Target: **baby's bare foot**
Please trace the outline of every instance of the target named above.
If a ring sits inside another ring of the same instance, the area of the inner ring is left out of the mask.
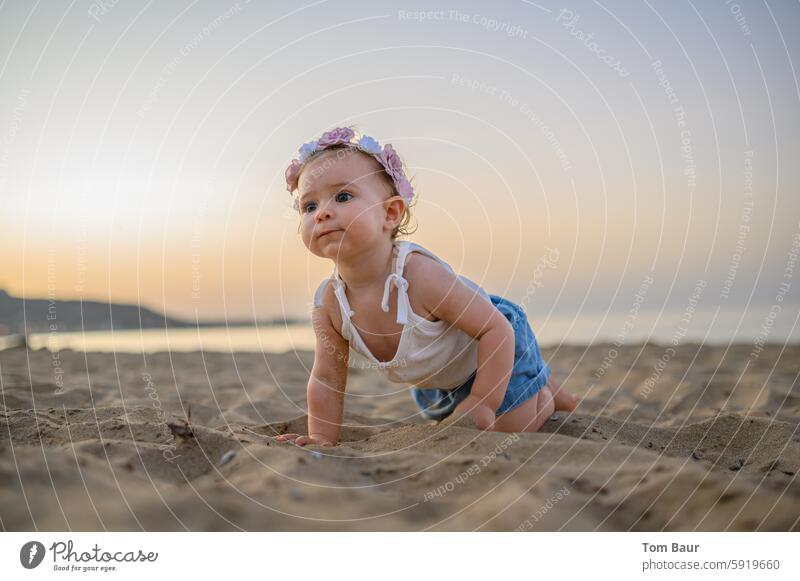
[[[555,408],[556,411],[573,411],[577,406],[579,399],[576,395],[566,390],[561,384],[549,379],[548,384],[553,395]]]

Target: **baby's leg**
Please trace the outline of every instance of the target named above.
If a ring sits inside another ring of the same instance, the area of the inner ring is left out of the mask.
[[[537,432],[555,411],[555,401],[548,383],[534,396],[515,408],[497,417],[491,429],[500,432]]]
[[[549,378],[545,386],[534,396],[516,408],[497,417],[493,427],[493,431],[512,432],[520,432],[524,431],[531,432],[538,431],[551,415],[556,411],[572,411],[577,407],[578,397],[568,391],[560,384]]]

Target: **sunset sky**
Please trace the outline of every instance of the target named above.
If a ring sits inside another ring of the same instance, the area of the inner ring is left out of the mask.
[[[707,283],[703,306],[772,305],[782,283],[792,282],[785,303],[800,303],[796,253],[800,232],[800,41],[795,32],[800,15],[797,2],[511,2],[507,3],[287,2],[106,2],[40,3],[12,0],[0,5],[0,286],[13,295],[137,303],[179,317],[203,319],[306,316],[315,288],[332,270],[332,263],[311,255],[301,243],[282,173],[300,145],[334,126],[351,125],[395,147],[406,163],[418,195],[413,238],[485,288],[541,312],[588,313],[629,310],[645,277],[652,277],[643,309],[684,308],[699,280]]]

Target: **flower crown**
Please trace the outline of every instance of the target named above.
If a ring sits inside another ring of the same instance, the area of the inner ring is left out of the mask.
[[[287,189],[291,195],[297,189],[300,173],[305,162],[312,154],[336,145],[345,145],[353,147],[375,158],[382,166],[391,179],[397,192],[408,204],[414,196],[414,190],[403,170],[402,162],[390,143],[382,147],[377,140],[367,135],[362,135],[356,140],[354,130],[345,127],[333,129],[322,134],[320,138],[306,143],[299,148],[299,159],[293,159],[285,173]],[[296,196],[294,202],[294,209],[298,209],[299,202]]]

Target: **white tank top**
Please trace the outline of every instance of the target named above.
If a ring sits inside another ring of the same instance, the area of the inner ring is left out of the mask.
[[[397,352],[391,361],[383,362],[374,357],[352,324],[350,317],[355,313],[350,308],[345,292],[345,284],[335,267],[332,276],[321,283],[315,293],[314,306],[322,306],[323,291],[327,283],[332,280],[342,316],[342,335],[349,343],[350,348],[363,356],[391,382],[410,384],[418,388],[454,389],[464,383],[477,368],[478,341],[448,321],[430,321],[412,311],[407,293],[408,282],[403,276],[405,262],[410,252],[420,252],[443,264],[449,271],[454,272],[450,265],[422,246],[409,241],[395,241],[393,249],[393,268],[386,280],[381,306],[384,312],[389,312],[389,297],[392,282],[397,288],[397,323],[403,325],[402,333]],[[457,275],[460,280],[490,302],[489,296],[484,289],[463,275]]]

